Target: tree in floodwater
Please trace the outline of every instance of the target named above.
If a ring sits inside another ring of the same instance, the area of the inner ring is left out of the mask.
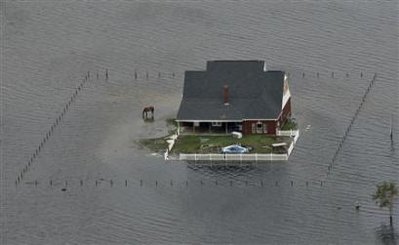
[[[389,209],[390,219],[390,225],[392,226],[393,222],[392,213],[393,213],[394,201],[395,197],[398,196],[398,189],[395,183],[391,182],[387,182],[385,181],[382,183],[377,185],[377,189],[375,193],[375,194],[372,195],[373,201],[374,199],[379,206],[379,207],[383,208],[387,207]]]

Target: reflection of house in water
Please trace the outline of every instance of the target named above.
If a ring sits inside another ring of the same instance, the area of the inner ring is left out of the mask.
[[[279,129],[291,115],[291,97],[286,74],[282,71],[267,71],[265,61],[208,61],[206,71],[186,71],[185,76],[183,96],[176,120],[179,126],[179,130],[184,133],[188,133],[192,132],[199,133],[228,133],[232,131],[240,131],[244,134],[262,134],[275,135],[277,129]]]

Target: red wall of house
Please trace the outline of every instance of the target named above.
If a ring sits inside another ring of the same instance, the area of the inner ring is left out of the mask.
[[[242,133],[245,135],[251,134],[251,121],[243,121],[242,124]]]
[[[281,127],[285,122],[287,119],[287,118],[291,116],[291,98],[289,98],[284,108],[283,109],[282,114],[281,112],[280,116],[278,120]]]
[[[283,109],[277,120],[259,120],[264,124],[266,124],[267,128],[267,135],[275,135],[276,133],[276,127],[280,127],[284,124],[287,119],[287,118],[291,116],[291,98],[290,98]],[[252,123],[256,123],[260,121],[258,120],[247,120],[242,122],[242,133],[245,135],[253,134],[252,131]],[[193,126],[193,122],[181,122],[181,126],[191,127]]]
[[[276,128],[279,126],[280,127],[284,124],[287,119],[287,118],[291,116],[291,97],[287,102],[280,115],[277,121],[271,120],[260,120],[260,122],[261,122],[267,125],[267,134],[270,135],[275,135],[276,133]],[[242,132],[244,135],[253,134],[252,131],[252,123],[256,124],[259,120],[246,120],[248,121],[243,121],[242,126]]]
[[[274,135],[276,134],[276,130],[277,122],[273,120],[274,121],[266,120],[246,120],[248,121],[243,121],[242,126],[242,132],[244,135],[253,134],[252,131],[252,123],[256,123],[255,124],[260,121],[261,122],[267,126],[267,134],[270,135]]]

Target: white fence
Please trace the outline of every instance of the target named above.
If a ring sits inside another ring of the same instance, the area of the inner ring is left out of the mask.
[[[292,152],[292,151],[294,148],[295,143],[293,141],[290,145],[290,146],[287,151],[287,152],[288,158]]]
[[[288,154],[263,154],[256,153],[252,154],[179,154],[179,160],[205,161],[283,161],[288,160]]]
[[[277,131],[277,136],[289,136],[293,138],[292,142],[288,148],[287,153],[283,154],[272,154],[274,153],[266,154],[255,153],[251,154],[195,154],[197,153],[191,154],[182,154],[184,153],[179,154],[179,160],[196,161],[283,161],[287,161],[292,152],[299,137],[299,130],[290,130],[288,131]]]
[[[299,135],[299,130],[287,130],[283,131],[277,130],[276,135],[279,136],[287,136],[294,137],[298,135]]]

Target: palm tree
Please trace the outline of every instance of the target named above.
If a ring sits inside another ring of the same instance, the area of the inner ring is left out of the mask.
[[[395,183],[391,182],[387,182],[385,181],[382,183],[377,185],[377,189],[375,195],[374,193],[372,197],[381,208],[386,207],[388,207],[390,215],[390,225],[392,226],[393,223],[392,214],[394,203],[394,198],[399,195],[398,194],[398,189]]]

